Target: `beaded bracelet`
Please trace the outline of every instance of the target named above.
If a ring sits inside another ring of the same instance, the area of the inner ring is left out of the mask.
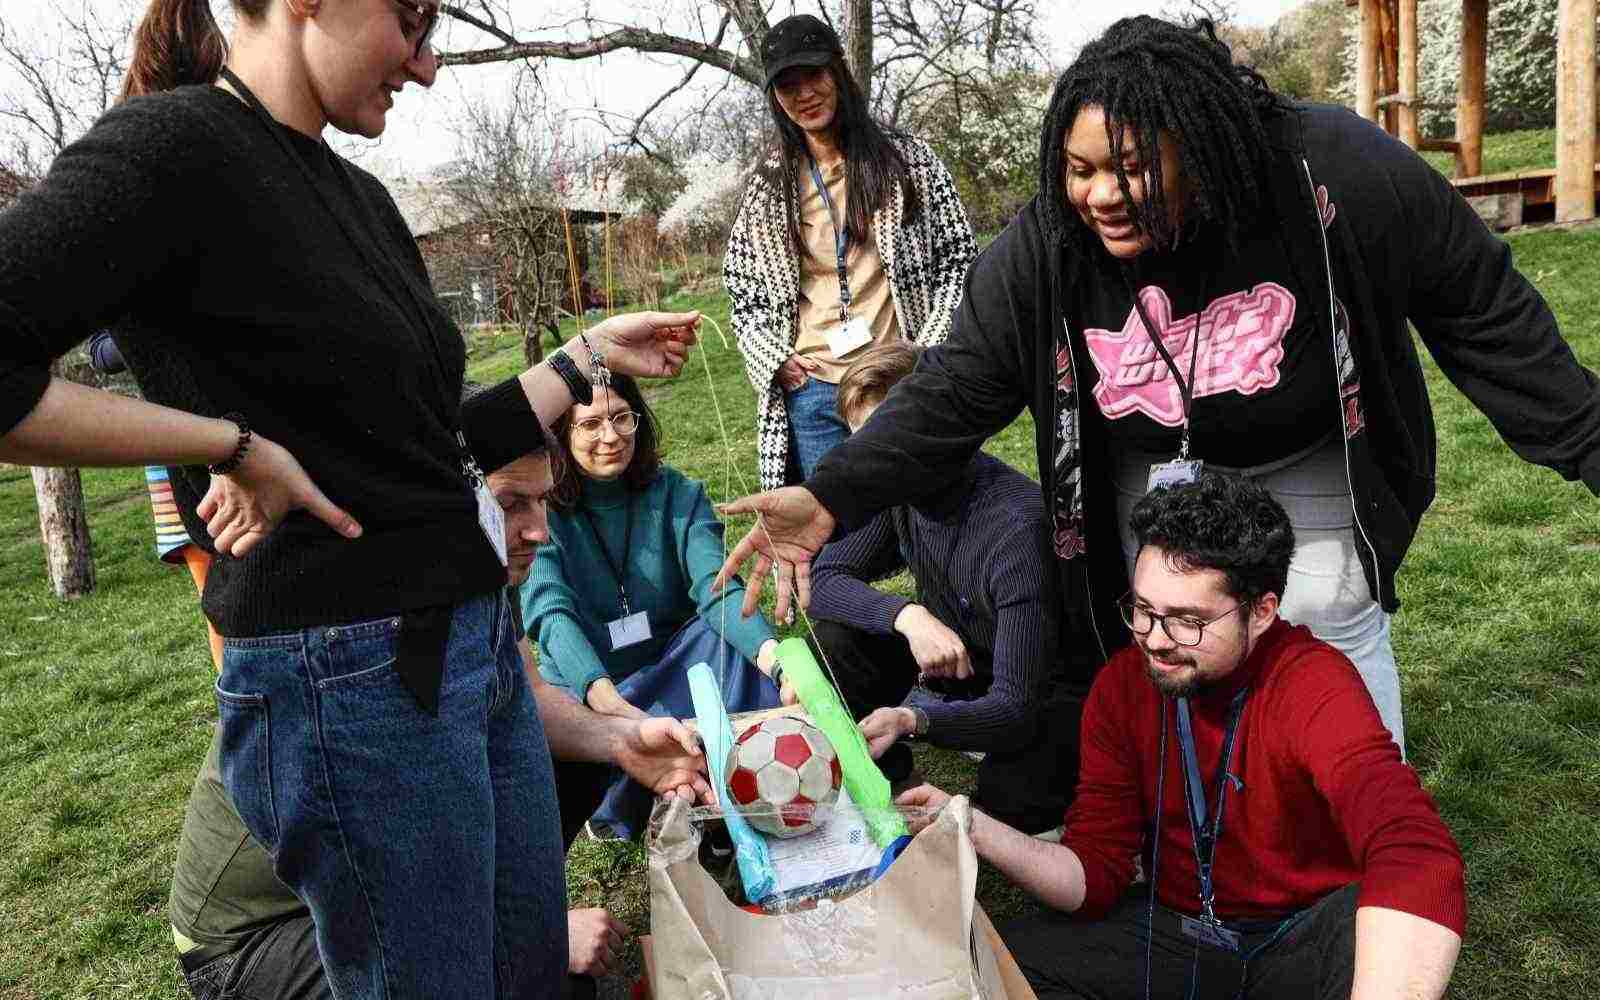
[[[214,475],[227,475],[237,470],[247,455],[253,435],[244,416],[236,411],[223,415],[220,419],[232,422],[237,426],[238,434],[235,448],[232,454],[222,462],[208,466],[208,472]]]
[[[594,385],[607,388],[611,385],[611,373],[604,360],[603,356],[594,349],[585,332],[580,331],[579,337],[590,356],[591,370],[591,380]]]

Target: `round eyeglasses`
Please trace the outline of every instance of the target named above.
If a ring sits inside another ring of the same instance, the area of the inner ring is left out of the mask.
[[[1149,635],[1158,623],[1171,641],[1181,646],[1190,647],[1198,646],[1203,640],[1205,628],[1246,606],[1249,602],[1244,600],[1211,619],[1203,620],[1187,615],[1166,615],[1157,613],[1139,604],[1131,593],[1122,597],[1118,602],[1122,618],[1133,633],[1141,637]]]
[[[594,416],[573,424],[574,431],[588,441],[598,441],[603,435],[603,428],[608,423],[614,432],[623,437],[632,437],[638,429],[639,419],[637,414],[629,409],[606,416]]]

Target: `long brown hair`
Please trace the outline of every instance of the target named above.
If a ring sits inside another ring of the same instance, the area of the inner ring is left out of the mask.
[[[227,55],[226,39],[211,12],[209,0],[153,0],[135,32],[133,54],[119,100],[174,89],[184,85],[213,83],[219,75]],[[263,17],[271,0],[231,0],[234,9],[245,19],[257,20]]]
[[[846,226],[851,242],[859,246],[872,240],[871,218],[889,202],[897,187],[904,196],[903,217],[907,224],[918,222],[922,211],[921,197],[911,178],[910,166],[893,139],[906,140],[906,134],[880,122],[871,115],[867,98],[840,55],[835,53],[823,70],[831,76],[837,95],[835,120],[845,161],[847,184]],[[797,193],[811,183],[806,165],[809,154],[804,132],[787,114],[778,102],[775,83],[765,88],[768,107],[782,157],[779,168],[779,184],[786,212],[791,249],[798,254],[809,252],[799,230]]]

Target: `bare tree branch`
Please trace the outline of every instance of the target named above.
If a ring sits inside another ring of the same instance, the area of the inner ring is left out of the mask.
[[[517,40],[514,35],[508,33],[492,22],[470,14],[459,6],[454,4],[443,4],[440,9],[445,14],[457,20],[461,21],[497,38],[507,45],[517,45]]]
[[[456,66],[541,58],[580,60],[624,49],[681,56],[714,66],[758,86],[764,79],[758,64],[708,43],[630,26],[580,41],[538,41],[520,42],[495,48],[443,54],[440,58],[443,65]]]

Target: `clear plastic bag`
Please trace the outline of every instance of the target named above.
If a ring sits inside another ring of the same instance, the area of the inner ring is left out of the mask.
[[[754,912],[737,904],[700,861],[705,832],[721,822],[721,812],[663,800],[652,819],[647,839],[657,1000],[741,1000],[759,998],[958,1000],[995,1000],[1007,997],[988,936],[974,932],[976,859],[970,840],[970,805],[960,796],[930,818],[918,811],[907,817],[914,829],[924,817],[931,820],[886,869],[848,878],[821,893],[778,892]]]

